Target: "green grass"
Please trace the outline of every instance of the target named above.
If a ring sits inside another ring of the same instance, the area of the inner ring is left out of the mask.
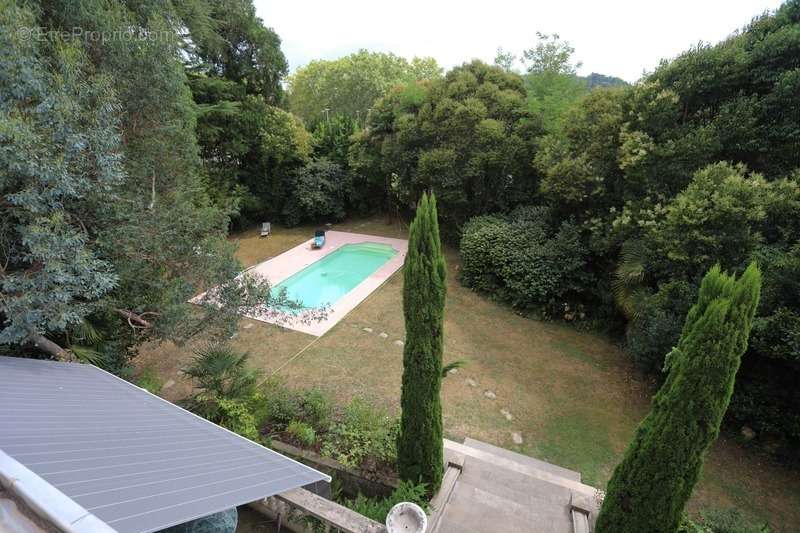
[[[468,365],[443,381],[443,412],[446,437],[458,439],[468,436],[531,455],[581,472],[585,481],[603,488],[648,409],[653,385],[643,378],[617,346],[602,336],[576,330],[570,326],[527,319],[458,284],[458,256],[455,250],[448,251],[448,293],[445,322],[445,362],[461,359]],[[395,275],[279,373],[296,387],[318,386],[328,391],[342,404],[359,395],[396,414],[399,404],[403,349],[391,341],[405,337],[402,312],[402,275]],[[722,437],[708,455],[705,472],[690,505],[693,511],[705,506],[723,507],[736,505],[757,518],[769,521],[776,531],[800,531],[800,475]],[[245,319],[233,345],[251,353],[250,363],[270,373],[316,339],[312,336]],[[272,236],[261,240],[256,228],[241,235],[239,257],[247,266],[258,263],[310,238],[314,227],[287,229],[276,227]],[[138,364],[154,366],[163,380],[174,379],[176,384],[161,393],[173,400],[189,393],[190,385],[176,372],[191,356],[192,345],[179,348],[169,343],[143,348]],[[338,225],[331,229],[405,238],[407,228],[370,218]],[[523,444],[516,448],[511,439],[513,431],[523,435]],[[515,417],[510,422],[499,413],[507,408]],[[494,401],[483,396],[486,389],[498,394]],[[466,378],[477,380],[478,387],[467,386]],[[373,333],[364,333],[363,327],[373,328]],[[388,339],[378,337],[386,331]]]
[[[615,463],[617,455],[612,444],[607,425],[595,416],[587,416],[588,413],[560,417],[556,415],[548,419],[542,430],[546,437],[528,448],[522,448],[522,452],[560,466],[581,472],[583,482],[595,486],[603,485],[610,475],[609,466]]]

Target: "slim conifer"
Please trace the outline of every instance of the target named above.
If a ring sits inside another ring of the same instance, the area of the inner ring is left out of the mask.
[[[696,304],[690,309],[678,344],[666,358],[667,379],[654,398],[651,411],[641,424],[621,463],[614,470],[596,526],[597,533],[674,533],[678,528],[684,508],[699,477],[706,451],[718,436],[720,425],[730,400],[737,371],[744,353],[760,294],[761,275],[757,266],[752,263],[738,280],[721,272],[718,266],[711,269],[703,279]]]
[[[398,440],[398,468],[401,479],[426,484],[431,493],[439,488],[443,474],[442,412],[440,395],[442,374],[443,323],[446,289],[446,270],[441,248],[435,196],[424,194],[419,203],[415,218],[410,227],[409,245],[404,267],[403,303],[406,331],[401,403],[402,410],[400,432]]]

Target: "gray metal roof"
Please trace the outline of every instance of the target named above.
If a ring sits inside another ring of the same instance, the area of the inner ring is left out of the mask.
[[[120,533],[150,532],[299,487],[331,478],[323,474],[217,426],[94,366],[17,358],[0,357],[0,450]]]

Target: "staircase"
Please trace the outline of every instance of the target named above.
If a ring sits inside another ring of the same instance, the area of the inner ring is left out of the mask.
[[[433,508],[428,533],[485,533],[490,532],[525,533],[591,533],[597,510],[596,489],[581,483],[579,473],[479,441],[467,438],[463,444],[448,440],[444,441],[447,468],[441,489],[432,502]]]

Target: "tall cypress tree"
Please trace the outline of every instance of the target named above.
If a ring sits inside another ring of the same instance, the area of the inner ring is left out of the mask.
[[[409,247],[404,266],[404,285],[403,300],[406,334],[401,404],[402,410],[400,434],[398,441],[398,468],[401,479],[426,483],[432,492],[439,488],[443,474],[442,416],[440,395],[442,374],[443,323],[446,289],[446,270],[441,248],[435,197],[425,194],[419,203],[415,218],[410,227]]]
[[[761,275],[757,266],[752,263],[738,280],[721,272],[718,266],[711,269],[702,281],[697,302],[689,311],[678,345],[667,357],[668,377],[654,398],[652,410],[641,424],[621,463],[615,468],[596,526],[597,533],[672,533],[677,530],[684,507],[699,477],[705,453],[718,435],[721,422],[729,403],[742,355],[746,349],[753,318],[760,297]]]

